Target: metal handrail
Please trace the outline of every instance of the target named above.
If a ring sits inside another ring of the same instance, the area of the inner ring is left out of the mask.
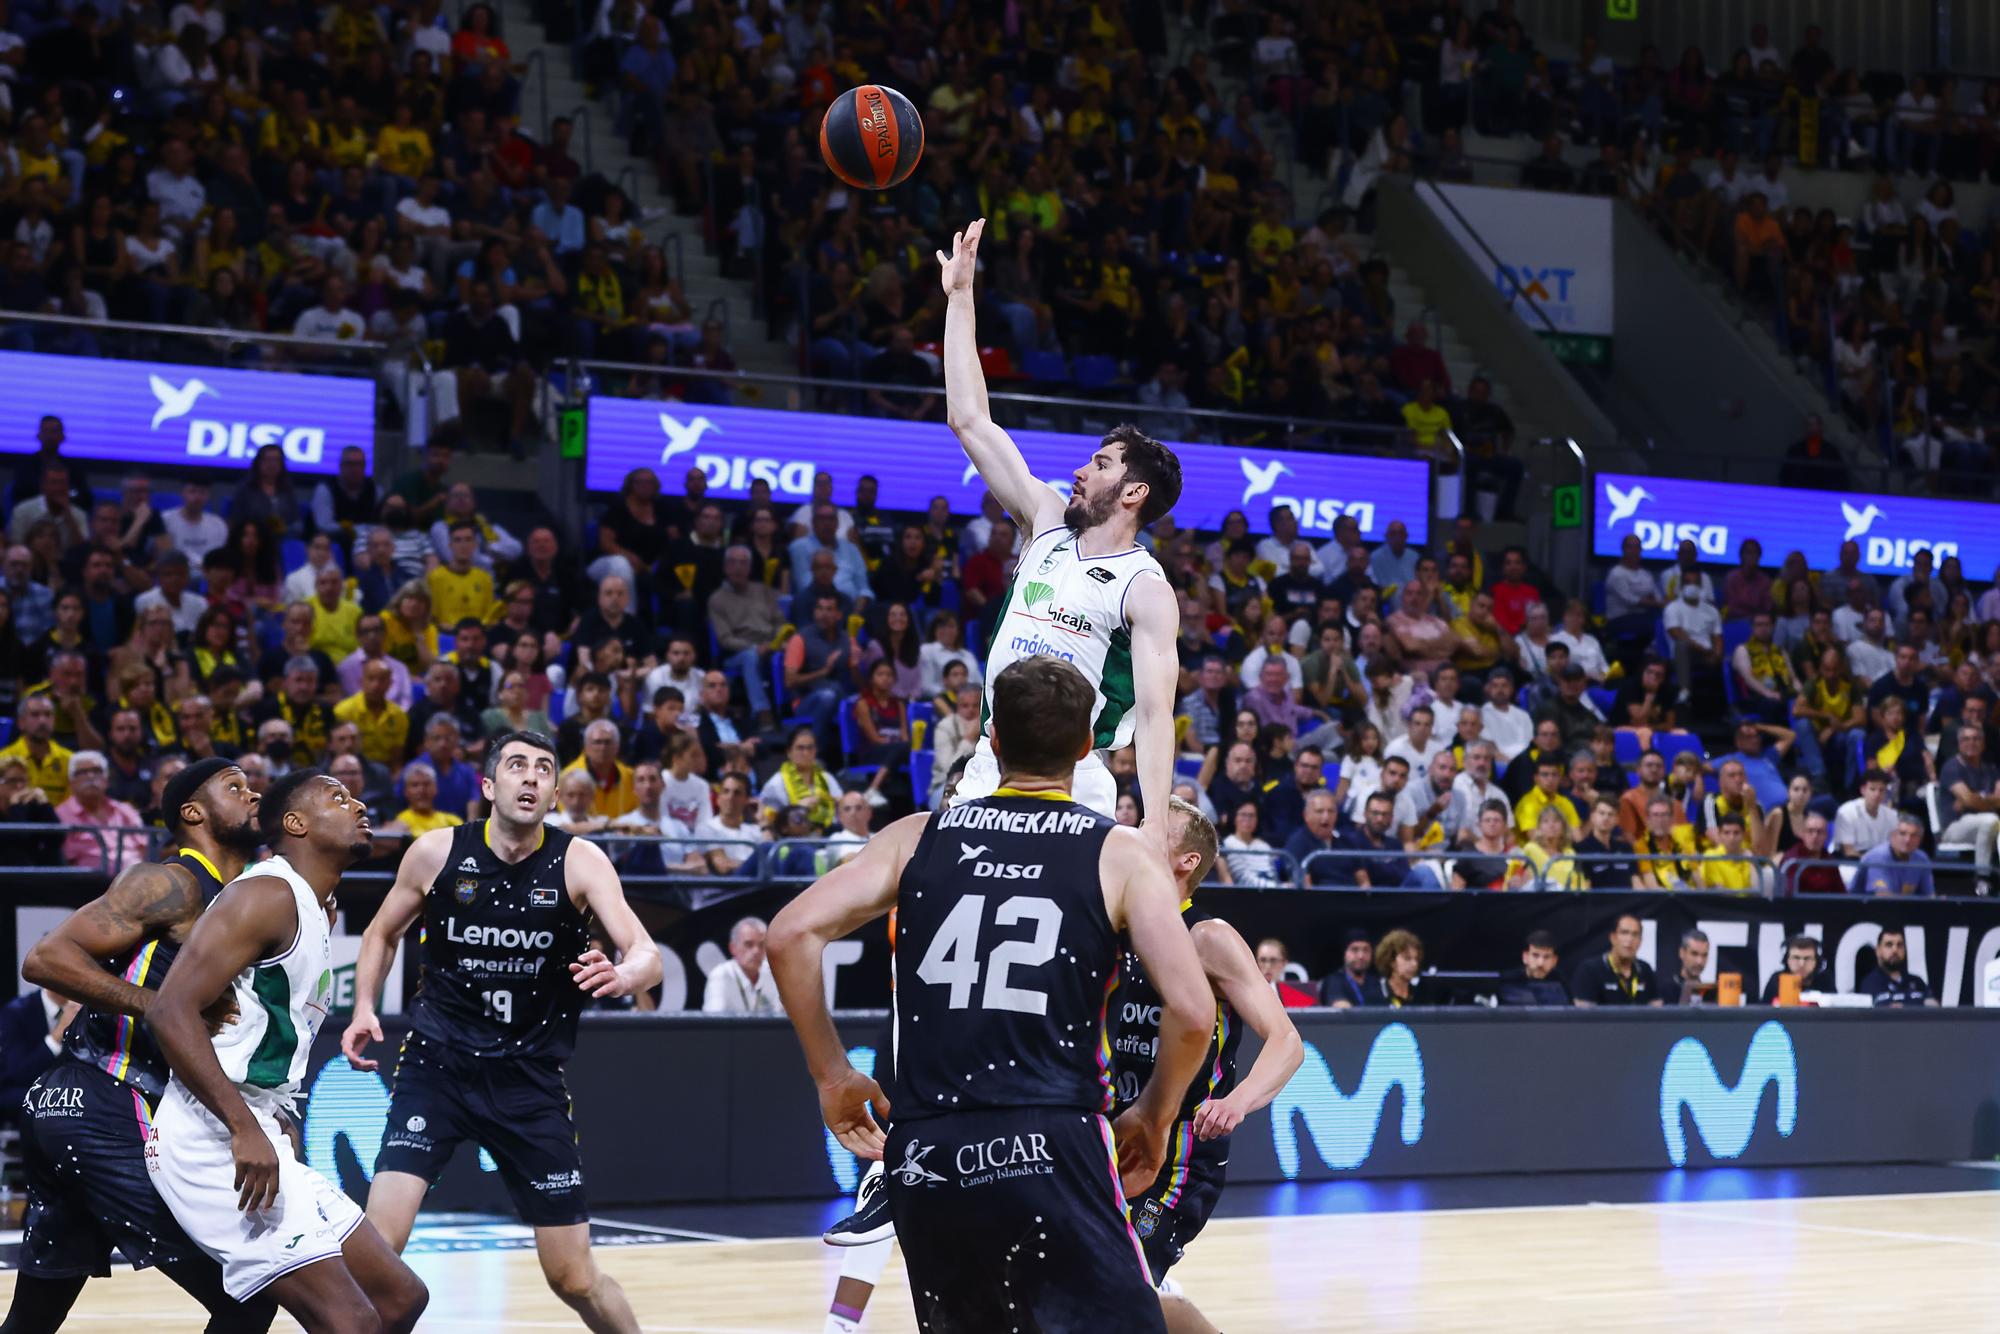
[[[259,344],[309,347],[321,350],[333,349],[384,352],[389,350],[387,344],[364,339],[344,340],[337,342],[294,335],[109,319],[100,320],[45,312],[0,312],[0,324],[23,323],[43,323],[99,330],[157,334]]]
[[[568,116],[576,132],[580,132],[583,140],[584,160],[583,158],[584,174],[587,176],[594,173],[594,137],[591,103],[585,102],[579,104]]]
[[[678,231],[668,233],[662,237],[660,243],[666,263],[666,270],[669,280],[680,283],[685,291],[686,280],[684,234]]]
[[[550,124],[547,63],[545,50],[538,47],[527,55],[524,61],[519,97],[525,97],[527,85],[530,78],[539,75],[536,87],[538,95],[538,115],[535,124],[539,127],[540,141],[544,146],[549,142]]]
[[[1281,426],[1298,433],[1327,434],[1339,437],[1343,446],[1354,444],[1406,453],[1400,442],[1410,434],[1407,428],[1191,407],[1173,411],[1197,420],[1213,420],[1219,423]],[[861,391],[873,386],[871,381],[744,371],[727,371],[677,366],[672,368],[676,377],[701,377],[741,383],[775,382],[803,388]],[[1126,410],[1144,415],[1156,411],[1140,403],[990,389],[988,396],[993,401],[1033,406],[1086,408],[1099,412]],[[577,364],[585,371],[658,375],[661,367],[639,363],[585,359]],[[1355,441],[1355,436],[1373,437],[1377,440]],[[1462,444],[1454,439],[1454,446],[1462,451]]]

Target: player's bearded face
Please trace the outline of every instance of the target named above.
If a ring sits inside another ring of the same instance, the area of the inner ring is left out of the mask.
[[[246,854],[254,854],[262,844],[262,836],[254,807],[217,816],[212,825],[216,841],[227,849]]]
[[[1075,484],[1064,517],[1065,526],[1080,531],[1086,531],[1103,524],[1116,512],[1125,483],[1122,474],[1115,480],[1093,472],[1088,482]]]

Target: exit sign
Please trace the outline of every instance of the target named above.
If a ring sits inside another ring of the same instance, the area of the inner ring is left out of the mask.
[[[1606,0],[1606,15],[1608,19],[1618,21],[1633,21],[1638,18],[1639,0]]]

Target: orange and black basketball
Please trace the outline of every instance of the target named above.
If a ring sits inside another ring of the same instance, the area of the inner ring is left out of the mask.
[[[904,181],[921,159],[924,146],[924,127],[917,109],[903,94],[887,86],[861,85],[838,95],[829,106],[820,131],[821,154],[832,173],[851,186],[868,190],[884,190]]]

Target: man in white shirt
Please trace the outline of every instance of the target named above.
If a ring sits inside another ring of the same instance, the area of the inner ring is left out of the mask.
[[[1511,674],[1503,668],[1496,668],[1487,678],[1485,689],[1487,702],[1481,709],[1485,738],[1492,743],[1502,763],[1510,763],[1533,742],[1534,723],[1527,711],[1519,708],[1515,700],[1515,683]]]
[[[1505,792],[1493,779],[1498,753],[1494,743],[1483,737],[1465,746],[1465,767],[1453,781],[1454,791],[1463,795],[1471,815],[1471,823],[1462,833],[1476,833],[1477,814],[1489,801],[1499,801],[1506,809],[1506,822],[1511,827],[1513,823],[1512,803]]]
[[[1701,587],[1690,579],[1678,585],[1678,594],[1663,612],[1663,625],[1673,646],[1677,685],[1683,698],[1691,693],[1694,673],[1697,667],[1710,671],[1719,670],[1722,664],[1721,638],[1722,628],[1721,616],[1711,599],[1703,596]]]
[[[1620,561],[1607,572],[1605,582],[1607,619],[1615,624],[1624,618],[1650,612],[1660,607],[1658,585],[1642,564],[1643,547],[1636,536],[1628,535],[1622,540]]]
[[[1699,552],[1691,541],[1682,541],[1677,552],[1675,564],[1661,573],[1660,580],[1660,594],[1664,605],[1670,605],[1680,597],[1683,586],[1691,584],[1699,590],[1702,600],[1711,604],[1716,601],[1714,587],[1708,575],[1699,568]]]
[[[1716,168],[1710,172],[1706,182],[1708,190],[1719,198],[1726,215],[1733,212],[1752,188],[1749,176],[1739,170],[1739,156],[1733,151],[1725,150],[1718,156]]]
[[[789,520],[789,530],[792,538],[802,537],[812,530],[812,517],[815,506],[822,504],[832,505],[833,479],[832,473],[822,470],[815,474],[812,498],[793,512]],[[834,505],[837,525],[835,538],[838,542],[848,540],[855,524],[851,512]]]
[[[1868,609],[1862,620],[1860,631],[1847,645],[1847,656],[1850,669],[1857,679],[1870,686],[1895,667],[1894,652],[1886,635],[1886,614],[1880,606]]]
[[[1767,25],[1761,22],[1752,25],[1747,51],[1753,72],[1759,70],[1767,60],[1782,70],[1788,68],[1789,63],[1771,41]]]
[[[228,525],[218,516],[208,511],[210,488],[206,481],[190,480],[182,483],[180,506],[160,509],[160,516],[172,548],[186,554],[191,566],[198,567],[206,555],[227,543]]]
[[[336,274],[330,274],[323,280],[321,303],[303,312],[297,319],[291,332],[295,337],[326,341],[353,341],[365,337],[366,325],[362,314],[346,306],[347,288],[345,279]]]
[[[715,786],[715,813],[695,828],[695,849],[707,860],[710,873],[720,875],[732,874],[756,850],[754,845],[764,840],[764,833],[755,822],[745,818],[752,794],[750,779],[741,773],[727,773]]]
[[[845,862],[860,852],[871,836],[872,808],[864,795],[857,791],[850,791],[842,796],[836,806],[836,815],[839,827],[828,840],[825,870]]]
[[[730,933],[729,946],[730,958],[708,972],[702,1008],[704,1013],[759,1015],[782,1015],[784,1011],[770,970],[766,965],[767,924],[761,919],[748,916],[735,924]]]
[[[1282,572],[1291,569],[1292,548],[1299,541],[1298,520],[1291,505],[1275,505],[1269,511],[1270,535],[1259,541],[1256,550],[1257,559],[1269,562],[1274,570]],[[1317,579],[1325,578],[1315,557],[1305,572]]]
[[[178,548],[161,554],[154,566],[156,585],[138,596],[134,602],[134,610],[141,615],[155,606],[163,606],[169,611],[177,634],[191,634],[208,607],[208,602],[203,596],[190,590],[191,567],[187,554]]]
[[[1470,805],[1456,784],[1456,762],[1449,750],[1439,750],[1424,771],[1412,778],[1397,796],[1392,818],[1399,837],[1410,851],[1423,846],[1426,833],[1434,822],[1439,826],[1442,836],[1441,850],[1456,846],[1462,831],[1476,826],[1477,807]],[[1442,870],[1442,863],[1432,863],[1433,870]]]
[[[192,236],[201,230],[200,221],[206,202],[205,188],[192,169],[193,156],[184,139],[171,138],[162,146],[159,165],[146,174],[147,196],[159,205],[163,229],[177,236]]]
[[[306,563],[286,576],[283,586],[283,601],[287,604],[311,600],[316,592],[319,573],[322,569],[336,565],[330,537],[325,532],[318,532],[308,541]]]
[[[632,786],[637,806],[612,820],[609,833],[658,837],[657,853],[668,874],[706,875],[708,871],[706,860],[692,850],[692,830],[673,816],[663,805],[664,785],[662,771],[657,761],[641,761],[633,765]]]
[[[437,202],[441,181],[433,172],[419,178],[415,194],[404,198],[396,206],[398,232],[414,237],[420,259],[427,269],[437,270],[449,255],[451,245],[452,217],[448,210]]]
[[[1870,768],[1863,773],[1859,786],[1861,795],[1842,804],[1837,810],[1833,838],[1840,857],[1856,860],[1869,850],[1888,841],[1898,822],[1898,810],[1886,801],[1887,775],[1879,769]]]
[[[1427,775],[1432,760],[1437,754],[1449,749],[1449,740],[1435,735],[1435,713],[1428,704],[1420,704],[1411,710],[1407,719],[1407,731],[1384,749],[1382,758],[1401,757],[1406,761],[1413,775]]]
[[[1762,171],[1747,178],[1749,192],[1762,193],[1765,197],[1767,207],[1772,214],[1781,218],[1789,203],[1789,192],[1783,181],[1782,160],[1780,155],[1774,153],[1766,156]]]
[[[695,665],[695,650],[692,641],[684,636],[676,635],[669,641],[664,662],[652,669],[643,682],[642,701],[649,706],[661,688],[671,686],[681,691],[685,703],[698,702],[704,673]]]

